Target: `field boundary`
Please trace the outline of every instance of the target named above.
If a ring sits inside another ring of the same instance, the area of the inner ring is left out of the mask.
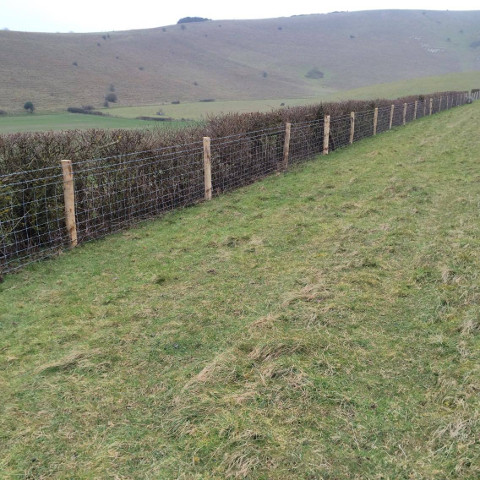
[[[451,92],[445,95],[419,97],[415,102],[394,103],[348,114],[334,116],[326,115],[317,120],[284,124],[217,138],[206,137],[196,142],[79,161],[65,159],[59,164],[31,170],[0,175],[0,273],[13,272],[32,262],[54,255],[63,250],[123,229],[142,220],[154,217],[172,209],[186,207],[248,184],[273,173],[285,171],[292,165],[352,144],[364,138],[377,135],[420,118],[432,115],[479,99],[479,90],[471,92]]]

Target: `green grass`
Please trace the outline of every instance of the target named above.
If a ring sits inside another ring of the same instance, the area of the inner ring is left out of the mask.
[[[0,288],[0,477],[5,478],[298,479],[454,479],[477,479],[480,475],[480,308],[479,135],[480,103],[451,110],[362,142],[205,204],[173,213],[135,229],[94,242],[5,278]]]
[[[0,116],[0,134],[4,134],[21,132],[54,131],[78,129],[87,129],[91,128],[112,129],[122,128],[126,129],[143,128],[176,128],[184,126],[189,122],[165,122],[147,121],[124,118],[106,117],[82,114],[60,113],[51,113],[47,114],[32,114]]]
[[[455,91],[470,90],[474,88],[480,88],[480,71],[442,75],[406,80],[383,84],[376,84],[361,88],[332,93],[326,92],[316,97],[300,98],[286,98],[255,100],[227,100],[211,102],[186,102],[175,105],[169,104],[162,104],[127,107],[113,107],[108,110],[114,115],[123,118],[134,118],[140,116],[155,116],[159,110],[163,111],[164,115],[176,119],[181,119],[185,118],[199,120],[206,117],[210,114],[219,114],[233,112],[244,113],[258,111],[265,112],[275,109],[320,103],[325,102],[358,99],[364,100],[382,98],[389,98],[394,99],[404,96],[424,94],[445,91]]]
[[[334,101],[350,99],[393,98],[392,99],[404,96],[424,94],[437,92],[471,90],[479,87],[480,83],[480,71],[470,71],[472,72],[453,73],[429,77],[425,77],[369,86],[331,94],[327,98]]]
[[[109,109],[115,116],[126,118],[134,118],[140,116],[155,116],[159,110],[162,110],[165,116],[176,119],[189,118],[187,119],[199,120],[205,118],[210,114],[216,115],[233,112],[237,113],[264,112],[282,108],[282,103],[285,106],[291,106],[308,105],[314,103],[320,103],[323,99],[319,97],[312,97],[310,98],[271,99],[257,100],[229,100],[209,102],[188,102],[177,104],[171,104],[149,105],[129,107],[114,107]]]

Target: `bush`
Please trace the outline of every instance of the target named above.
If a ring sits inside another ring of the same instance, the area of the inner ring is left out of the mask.
[[[151,121],[162,122],[170,122],[174,120],[173,118],[169,117],[162,117],[162,118],[147,116],[138,116],[140,117],[135,117],[136,119],[141,120]]]
[[[118,99],[116,94],[112,92],[113,93],[108,93],[105,98],[106,101],[112,103],[116,103]]]
[[[24,109],[31,113],[33,113],[35,109],[34,105],[31,101],[27,101],[24,105]]]
[[[180,104],[180,101],[178,100],[174,101],[172,101],[171,104],[174,105]]]
[[[87,107],[68,107],[67,110],[69,113],[82,114],[87,114],[101,116],[109,116],[109,115],[102,112],[93,110],[93,107],[89,106],[85,106]]]
[[[324,73],[318,69],[319,68],[313,67],[305,76],[306,78],[313,79],[320,79],[324,78]]]
[[[212,98],[206,98],[208,99],[202,99],[198,101],[200,102],[213,102],[216,100]]]
[[[7,112],[5,110],[1,109],[0,110],[0,116],[7,115]]]

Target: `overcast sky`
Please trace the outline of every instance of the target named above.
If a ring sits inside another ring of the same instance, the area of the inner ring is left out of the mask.
[[[175,24],[180,18],[188,16],[200,16],[216,20],[235,19],[269,18],[316,13],[327,13],[333,10],[342,11],[352,11],[378,9],[464,10],[472,10],[472,0],[395,0],[391,1],[367,0],[362,1],[340,0],[332,2],[301,0],[269,3],[256,0],[245,0],[238,2],[206,0],[185,0],[176,2],[175,0],[137,0],[126,2],[119,0],[0,0],[0,28],[7,28],[11,30],[44,32],[95,32],[144,28],[150,28]]]

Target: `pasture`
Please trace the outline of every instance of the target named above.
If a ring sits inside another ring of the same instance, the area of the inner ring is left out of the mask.
[[[145,128],[177,128],[185,125],[189,122],[163,122],[139,120],[131,118],[123,118],[80,114],[64,113],[53,113],[39,114],[36,113],[32,114],[20,114],[16,115],[0,116],[0,134],[27,132],[69,130],[98,128],[99,129],[115,129],[122,128],[126,129]]]
[[[26,268],[0,283],[0,436],[1,440],[0,475],[4,478],[144,478],[187,479],[384,478],[475,479],[480,476],[479,353],[480,186],[478,168],[480,102],[438,114],[343,149],[204,204],[171,213],[159,219]]]

